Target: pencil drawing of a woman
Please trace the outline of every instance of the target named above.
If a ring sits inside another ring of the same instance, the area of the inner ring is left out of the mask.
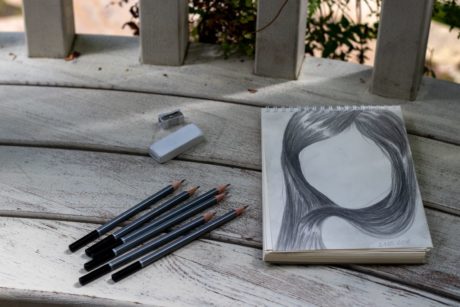
[[[417,193],[417,187],[415,175],[411,160],[410,150],[403,122],[400,117],[390,110],[353,108],[348,110],[301,109],[293,114],[286,127],[283,138],[281,161],[285,185],[285,205],[277,246],[281,250],[306,250],[327,248],[324,242],[322,232],[322,226],[328,218],[333,217],[346,221],[356,230],[367,235],[378,238],[393,238],[405,232],[411,225],[414,219]],[[324,193],[316,188],[308,181],[302,168],[300,156],[301,152],[310,146],[335,138],[353,127],[361,136],[380,150],[384,158],[388,159],[391,170],[388,181],[389,189],[382,197],[359,208],[349,208],[334,201]]]

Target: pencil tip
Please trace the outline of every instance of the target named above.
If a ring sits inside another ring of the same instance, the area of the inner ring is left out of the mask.
[[[249,206],[248,205],[235,209],[235,211],[238,216],[242,214]]]
[[[181,184],[185,182],[185,179],[184,179],[180,181],[178,180],[174,180],[172,184],[172,185],[174,189],[175,190],[179,188]]]
[[[203,217],[205,221],[206,222],[207,222],[213,218],[216,214],[216,211],[212,211],[205,213],[203,216]]]
[[[225,184],[227,185],[222,185],[218,186],[218,187],[217,189],[219,194],[225,191],[230,185],[231,184]]]
[[[200,187],[201,186],[195,186],[188,190],[188,192],[190,196],[194,194]]]
[[[215,197],[218,202],[224,199],[226,195],[225,193],[221,193],[221,194],[216,195],[216,197]]]

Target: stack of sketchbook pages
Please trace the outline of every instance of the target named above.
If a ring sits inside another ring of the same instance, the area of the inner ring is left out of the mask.
[[[263,217],[263,256],[265,261],[292,263],[423,263],[432,245],[401,110],[399,106],[338,106],[332,107],[268,108],[262,109]]]

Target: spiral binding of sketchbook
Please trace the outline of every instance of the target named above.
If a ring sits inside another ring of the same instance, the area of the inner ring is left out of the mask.
[[[426,255],[432,245],[400,106],[309,106],[305,107],[268,107],[262,110],[262,153],[264,260],[272,262],[317,263],[425,263]]]

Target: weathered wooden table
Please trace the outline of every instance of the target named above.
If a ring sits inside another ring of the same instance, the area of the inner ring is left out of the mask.
[[[138,64],[138,43],[136,38],[85,36],[77,36],[75,47],[82,55],[69,63],[59,59],[30,59],[26,57],[23,34],[0,33],[0,305],[29,302],[66,304],[111,305],[185,305],[342,305],[357,306],[380,305],[414,306],[458,304],[460,299],[460,146],[460,86],[451,83],[424,78],[417,101],[409,102],[383,98],[368,93],[371,69],[365,66],[308,57],[298,81],[290,81],[258,77],[252,74],[252,60],[239,57],[223,59],[213,46],[191,44],[185,65],[180,67],[152,67]],[[265,264],[261,259],[260,107],[267,105],[289,105],[396,104],[402,104],[420,186],[435,247],[425,265],[407,265],[289,266]],[[85,259],[81,252],[70,254],[66,252],[68,244],[111,217],[139,201],[174,178],[186,178],[188,183],[201,185],[203,191],[221,183],[232,183],[231,197],[220,206],[219,213],[243,204],[250,205],[249,211],[241,218],[165,258],[141,272],[117,284],[108,283],[109,275],[84,287],[75,286]],[[159,165],[147,155],[148,146],[163,133],[155,127],[157,113],[181,108],[188,119],[203,128],[207,142],[163,165]]]

